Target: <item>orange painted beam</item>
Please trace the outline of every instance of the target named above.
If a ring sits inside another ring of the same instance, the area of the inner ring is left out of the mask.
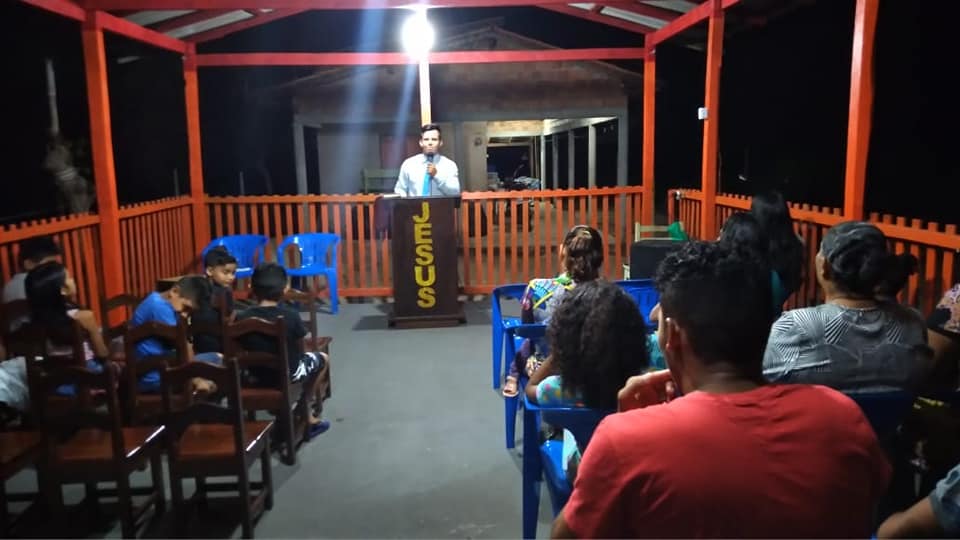
[[[715,211],[716,205],[718,149],[718,140],[720,84],[721,67],[723,50],[724,16],[721,0],[710,0],[708,4],[712,9],[709,19],[707,50],[705,93],[705,107],[707,111],[707,117],[704,121],[702,160],[702,181],[703,202],[701,208],[701,227],[700,234],[702,239],[711,239],[716,237],[717,231]]]
[[[66,0],[21,0],[26,4],[69,18],[83,22],[86,18],[86,14],[83,8],[76,3]]]
[[[646,45],[651,48],[675,35],[684,31],[710,17],[713,11],[712,0],[703,3],[677,18],[667,25],[654,32],[647,37]],[[741,0],[721,0],[721,10],[726,9],[737,4]]]
[[[560,5],[539,5],[540,8],[598,23],[636,33],[644,34],[648,34],[655,31],[655,29],[647,26],[632,22],[616,17],[605,15],[588,10],[581,9],[562,4]]]
[[[199,105],[199,93],[195,45],[189,43],[184,59],[185,103],[188,146],[190,193],[192,205],[194,253],[199,253],[210,241],[209,221],[205,205],[202,159]]]
[[[408,54],[400,52],[354,52],[350,53],[241,53],[201,54],[197,55],[197,65],[203,67],[290,66],[361,65],[404,65],[416,63]],[[645,48],[591,48],[586,49],[468,51],[433,52],[429,55],[428,60],[431,65],[440,64],[467,64],[525,62],[631,60],[644,59]]]
[[[844,215],[847,219],[864,220],[864,196],[872,117],[873,95],[873,64],[874,42],[879,0],[857,0],[856,6],[851,71],[844,195]]]
[[[656,61],[655,50],[650,50],[644,60],[643,85],[643,130],[642,163],[642,185],[644,189],[643,197],[641,222],[645,225],[654,225],[655,194],[654,185],[655,139],[655,107],[656,85]]]
[[[125,19],[117,17],[101,11],[90,12],[90,17],[95,28],[106,30],[125,37],[160,48],[184,54],[187,46],[184,42],[131,22]]]
[[[99,223],[101,268],[104,282],[103,297],[108,298],[125,293],[119,213],[113,150],[108,83],[103,31],[96,26],[94,17],[90,17],[84,23],[82,31],[82,43],[90,125],[90,135]],[[112,320],[108,324],[120,323]]]
[[[279,19],[288,17],[308,11],[307,9],[289,9],[285,10],[279,10],[265,14],[261,13],[254,17],[195,34],[187,37],[187,41],[197,43],[219,39],[228,35],[268,23]]]

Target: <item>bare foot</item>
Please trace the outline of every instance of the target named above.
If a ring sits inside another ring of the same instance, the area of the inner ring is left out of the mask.
[[[516,397],[518,394],[518,382],[516,378],[508,376],[504,384],[502,391],[502,396],[509,398]]]
[[[190,380],[191,393],[195,396],[203,396],[215,393],[217,390],[216,384],[209,380],[197,377]]]

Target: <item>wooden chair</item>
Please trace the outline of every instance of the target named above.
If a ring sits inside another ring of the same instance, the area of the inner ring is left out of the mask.
[[[208,491],[238,491],[241,504],[242,537],[253,538],[253,522],[273,505],[273,492],[269,434],[273,424],[271,421],[244,421],[238,364],[233,359],[227,359],[224,366],[195,362],[165,369],[161,379],[172,498],[179,526],[185,525],[182,479],[195,478],[197,488],[194,497],[204,501]],[[176,398],[195,376],[213,381],[226,399],[226,406],[211,402],[187,403],[182,406],[177,405]],[[230,484],[207,484],[205,479],[212,476],[237,476],[237,482]],[[261,463],[261,480],[259,484],[250,482],[249,469],[259,459]],[[251,498],[251,489],[258,489],[256,496]]]
[[[9,501],[19,501],[32,500],[37,494],[7,494],[5,487],[7,480],[34,463],[40,452],[41,435],[34,431],[10,431],[8,432],[0,432],[0,537],[6,537],[7,533],[14,524],[10,518],[7,505]]]
[[[309,352],[323,352],[329,355],[329,347],[332,342],[333,338],[328,336],[319,336],[319,332],[316,303],[316,296],[310,292],[300,291],[291,289],[284,294],[283,301],[299,303],[306,307],[309,315],[309,327],[310,335],[303,339],[303,350]]]
[[[252,318],[236,321],[226,327],[224,357],[236,359],[241,369],[246,370],[253,368],[270,370],[275,375],[270,377],[269,386],[244,386],[241,391],[244,409],[251,413],[264,410],[274,415],[278,420],[285,446],[283,460],[288,465],[296,464],[296,450],[298,443],[302,441],[309,421],[308,401],[304,389],[313,382],[310,377],[293,384],[290,380],[286,331],[283,316],[272,321],[256,318]],[[242,338],[258,333],[277,343],[276,349],[270,353],[249,351],[242,348]]]
[[[187,329],[185,321],[178,317],[178,325],[171,326],[152,321],[138,326],[127,325],[124,341],[125,354],[124,385],[125,406],[124,411],[132,426],[158,420],[161,416],[163,411],[161,396],[155,393],[142,392],[139,384],[142,377],[148,373],[155,371],[161,373],[168,367],[182,365],[188,363],[188,352]],[[162,355],[144,357],[138,356],[136,349],[137,343],[150,338],[159,339],[173,348],[171,353]]]
[[[209,321],[197,320],[196,317],[191,317],[188,329],[188,333],[191,340],[195,340],[198,335],[212,336],[220,342],[219,352],[223,352],[223,338],[226,326],[231,322],[225,315],[227,308],[225,295],[219,294],[214,296],[215,303],[213,307],[220,315],[217,321]]]
[[[131,294],[122,294],[109,298],[102,299],[101,319],[100,320],[103,327],[103,336],[108,345],[118,338],[125,336],[127,321],[131,319],[142,298]],[[123,312],[122,322],[115,325],[110,325],[110,313],[122,308]]]
[[[11,331],[11,324],[17,321],[25,320],[29,319],[30,313],[30,308],[27,300],[22,299],[0,304],[0,336],[6,337]]]
[[[32,358],[27,361],[33,403],[42,435],[40,465],[44,471],[41,490],[54,513],[63,507],[62,484],[84,483],[87,491],[87,503],[95,506],[100,495],[115,495],[119,501],[122,535],[126,538],[135,537],[138,522],[152,506],[157,516],[165,511],[165,504],[161,462],[163,426],[123,427],[118,397],[116,370],[109,367],[98,374],[79,367],[45,367],[45,360]],[[77,384],[82,390],[77,392],[75,407],[50,409],[48,399],[53,396],[57,388],[66,384]],[[144,490],[131,488],[129,476],[134,471],[145,468],[149,462],[153,484]],[[106,411],[88,406],[83,399],[94,390],[105,396]],[[149,496],[143,505],[133,506],[133,495],[145,492]],[[97,482],[116,482],[116,490],[99,490]]]

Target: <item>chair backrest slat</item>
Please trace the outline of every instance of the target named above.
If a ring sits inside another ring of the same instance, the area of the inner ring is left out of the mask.
[[[192,362],[184,365],[166,368],[161,374],[161,391],[165,423],[168,439],[168,449],[175,460],[179,455],[179,441],[185,431],[193,424],[216,424],[229,425],[233,428],[234,440],[234,456],[242,460],[245,438],[238,363],[232,359],[226,358],[223,366],[202,362]],[[195,402],[191,399],[181,399],[185,390],[194,378],[202,378],[213,382],[225,398],[222,402],[201,401]]]
[[[112,459],[119,464],[124,456],[124,444],[116,375],[119,370],[112,362],[107,362],[100,373],[96,373],[83,367],[51,365],[45,357],[32,357],[27,359],[28,378],[32,403],[37,422],[43,434],[48,459],[53,459],[57,445],[78,429],[89,428],[109,432],[111,437]],[[91,391],[102,397],[107,411],[95,409],[91,401]],[[75,385],[74,396],[59,395],[58,390],[67,385]]]

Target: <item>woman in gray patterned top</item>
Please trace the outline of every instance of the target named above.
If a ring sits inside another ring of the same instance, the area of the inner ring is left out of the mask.
[[[820,384],[844,391],[878,391],[900,389],[914,390],[929,372],[931,365],[930,353],[926,343],[925,323],[919,313],[912,309],[879,297],[879,292],[887,296],[890,284],[895,283],[901,287],[916,267],[916,259],[910,254],[897,255],[888,251],[886,238],[876,226],[865,222],[845,222],[832,227],[825,235],[815,261],[817,278],[824,292],[825,302],[820,305],[785,312],[772,326],[764,359],[764,375],[775,382]]]

